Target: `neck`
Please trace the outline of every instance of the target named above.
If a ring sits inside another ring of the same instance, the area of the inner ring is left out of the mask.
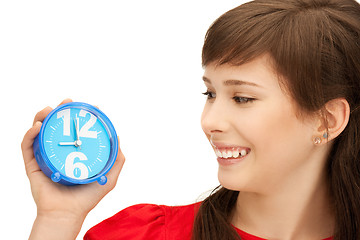
[[[244,231],[260,237],[271,239],[293,240],[302,239],[315,239],[319,240],[329,237],[333,234],[334,224],[334,218],[332,214],[330,199],[328,191],[326,177],[313,175],[315,176],[309,176],[305,179],[291,179],[282,184],[269,194],[254,193],[248,192],[240,192],[232,219],[233,224]]]

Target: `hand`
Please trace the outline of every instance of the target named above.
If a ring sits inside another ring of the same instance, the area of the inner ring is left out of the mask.
[[[125,160],[125,158],[120,149],[119,149],[117,158],[114,165],[107,175],[108,183],[102,186],[95,182],[86,185],[66,186],[52,182],[40,169],[35,159],[32,146],[34,139],[38,134],[40,130],[42,122],[45,118],[52,110],[49,106],[38,113],[35,117],[33,127],[29,129],[25,135],[21,145],[26,172],[30,182],[32,194],[37,207],[37,219],[62,219],[73,220],[81,223],[76,234],[80,231],[81,225],[86,216],[108,192],[112,190],[115,186],[120,172]],[[34,224],[32,235],[36,233],[41,228]],[[72,101],[70,100],[64,100],[60,105]],[[60,237],[65,235],[59,235]]]

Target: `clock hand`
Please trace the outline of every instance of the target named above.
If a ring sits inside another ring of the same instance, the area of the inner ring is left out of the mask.
[[[59,145],[62,146],[73,146],[80,147],[81,149],[81,144],[82,144],[81,140],[78,140],[74,142],[59,142]]]
[[[76,131],[76,138],[75,143],[74,141],[76,147],[80,147],[80,151],[81,149],[81,145],[82,143],[80,139],[79,132],[79,119],[77,116],[76,119],[74,118],[75,127]]]
[[[76,140],[78,141],[80,136],[79,135],[79,119],[77,116],[75,120],[74,118],[74,120],[76,131]]]
[[[62,146],[75,146],[76,144],[76,142],[59,142],[59,145]]]

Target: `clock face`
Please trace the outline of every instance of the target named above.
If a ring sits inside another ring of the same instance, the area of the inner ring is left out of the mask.
[[[83,108],[72,107],[59,110],[52,115],[47,122],[44,129],[43,142],[44,149],[48,159],[53,166],[63,175],[75,179],[87,179],[95,176],[103,170],[109,159],[111,148],[110,138],[105,125],[99,118],[89,111]]]

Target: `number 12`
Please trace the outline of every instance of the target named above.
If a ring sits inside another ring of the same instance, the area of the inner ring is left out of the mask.
[[[93,138],[97,138],[97,132],[95,131],[90,131],[89,129],[96,123],[97,119],[93,114],[84,110],[80,110],[79,115],[81,117],[86,117],[87,114],[90,114],[90,118],[82,127],[79,131],[79,137]],[[57,113],[57,118],[63,118],[63,135],[66,136],[70,136],[71,118],[71,109],[66,109]]]

